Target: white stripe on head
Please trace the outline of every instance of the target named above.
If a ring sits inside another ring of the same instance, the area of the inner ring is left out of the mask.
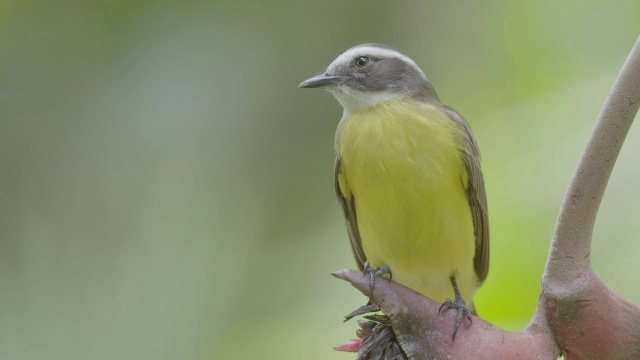
[[[378,47],[379,46],[364,44],[366,45],[359,45],[349,49],[339,56],[329,65],[327,69],[329,72],[333,69],[341,64],[347,64],[357,57],[362,56],[367,56],[385,58],[397,58],[413,66],[424,78],[426,80],[426,76],[423,72],[413,60],[407,56],[397,51],[390,48]]]

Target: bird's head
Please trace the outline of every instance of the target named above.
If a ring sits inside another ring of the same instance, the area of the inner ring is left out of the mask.
[[[371,107],[390,100],[405,97],[427,101],[431,99],[438,99],[434,89],[422,71],[413,60],[388,45],[367,43],[355,46],[349,49],[336,58],[327,68],[324,73],[310,78],[300,84],[298,88],[321,88],[331,92],[342,105],[346,113]]]

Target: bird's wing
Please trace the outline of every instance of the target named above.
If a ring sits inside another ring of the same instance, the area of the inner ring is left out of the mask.
[[[458,112],[451,108],[445,106],[445,110],[449,118],[456,123],[463,129],[465,137],[463,141],[464,145],[461,150],[461,154],[464,160],[464,164],[468,179],[467,184],[465,184],[467,196],[471,209],[476,240],[475,247],[474,265],[475,271],[480,283],[484,282],[487,276],[489,267],[489,226],[487,200],[483,175],[480,164],[481,158],[479,147],[467,122]]]
[[[345,194],[341,187],[341,183],[345,184],[340,158],[337,155],[335,163],[334,184],[337,197],[342,208],[347,228],[353,254],[360,270],[363,270],[366,259],[362,246],[360,235],[358,230],[354,199],[352,194]]]

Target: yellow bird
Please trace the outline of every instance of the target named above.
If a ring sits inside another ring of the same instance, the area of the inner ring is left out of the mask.
[[[347,50],[332,62],[324,73],[300,83],[300,88],[322,88],[332,93],[343,107],[343,116],[338,126],[335,139],[335,187],[345,218],[352,249],[359,268],[370,273],[373,286],[376,276],[393,269],[393,279],[457,311],[454,338],[464,316],[471,320],[471,312],[475,313],[472,298],[487,276],[489,265],[489,228],[486,193],[480,163],[481,158],[479,148],[468,123],[457,111],[442,103],[424,73],[410,58],[391,47],[380,44],[362,44]],[[470,301],[468,307],[463,299]]]

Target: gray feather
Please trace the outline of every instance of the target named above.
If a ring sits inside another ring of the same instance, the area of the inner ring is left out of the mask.
[[[342,192],[339,182],[340,177],[343,176],[341,162],[340,158],[337,156],[335,161],[334,178],[334,184],[337,197],[342,208],[353,254],[360,270],[363,270],[366,259],[362,246],[360,235],[358,229],[354,200],[353,196],[346,197]]]
[[[445,105],[444,108],[449,118],[457,124],[463,130],[465,135],[463,148],[461,150],[461,155],[464,161],[465,169],[468,176],[468,183],[465,184],[467,196],[471,209],[476,240],[475,247],[474,266],[476,274],[480,283],[484,282],[487,276],[489,268],[489,224],[487,200],[484,181],[480,163],[481,157],[479,147],[467,122],[457,111]]]

